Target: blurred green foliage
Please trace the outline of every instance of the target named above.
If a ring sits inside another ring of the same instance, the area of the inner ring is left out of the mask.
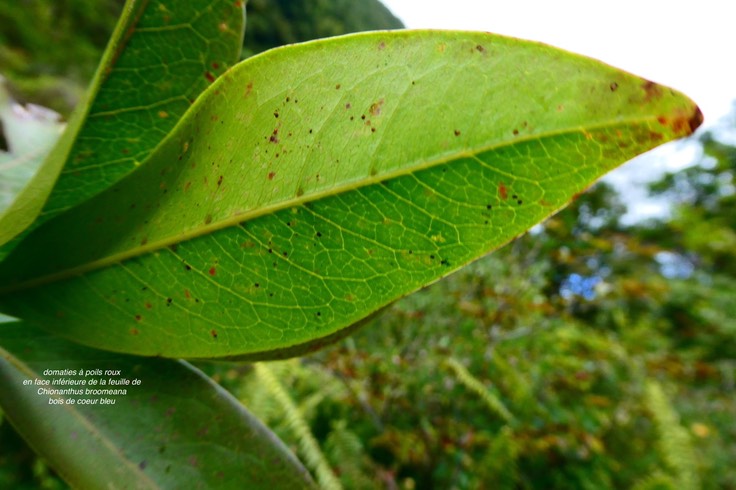
[[[622,197],[607,184],[599,184],[537,230],[442,281],[391,306],[387,312],[344,342],[307,358],[268,364],[283,390],[278,397],[250,365],[206,365],[202,366],[277,432],[305,461],[326,459],[345,489],[553,489],[557,488],[736,489],[736,273],[736,147],[710,132],[691,142],[704,150],[696,166],[663,177],[650,191],[673,202],[672,217],[625,226],[620,219],[626,210]],[[27,98],[68,112],[74,100],[66,84],[80,88],[90,76],[122,3],[117,0],[27,0],[0,3],[0,69]],[[280,44],[364,29],[400,27],[399,22],[377,3],[354,0],[250,0],[246,54]],[[5,423],[0,422],[0,488],[64,488]],[[304,426],[308,427],[319,446],[304,443]]]
[[[0,2],[0,74],[7,78],[16,92],[14,97],[22,101],[28,100],[66,115],[76,105],[95,69],[123,6],[124,0],[21,0]]]
[[[302,410],[338,475],[351,474],[345,488],[550,489],[559,488],[736,489],[736,472],[730,462],[736,461],[736,385],[734,313],[736,249],[716,241],[734,233],[733,206],[736,149],[705,134],[700,141],[706,154],[697,165],[665,177],[652,188],[669,194],[675,206],[673,217],[625,227],[620,220],[626,209],[614,189],[602,182],[534,232],[440,282],[393,305],[388,312],[338,346],[297,362],[284,363],[278,369],[294,400],[320,399]],[[294,442],[294,435],[280,427],[284,413],[256,388],[250,375],[221,372],[221,380],[286,440]],[[333,438],[353,439],[351,459],[334,452]],[[702,240],[699,220],[689,221],[697,214],[711,226],[710,241]],[[719,183],[696,192],[688,185],[702,181]],[[570,284],[571,275],[598,280]],[[687,181],[685,191],[673,183]]]

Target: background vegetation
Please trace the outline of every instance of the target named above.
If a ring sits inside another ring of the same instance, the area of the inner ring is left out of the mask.
[[[666,197],[674,208],[669,218],[627,225],[620,220],[626,210],[623,197],[607,184],[599,184],[540,228],[454,275],[392,306],[388,312],[342,343],[307,358],[268,364],[266,370],[236,363],[202,366],[287,441],[312,468],[329,465],[345,488],[431,489],[538,488],[736,489],[736,300],[736,147],[711,131],[690,142],[703,149],[695,166],[664,177],[650,187],[652,194]],[[119,0],[32,1],[0,3],[0,69],[20,99],[48,105],[67,115],[95,66],[123,3]],[[354,0],[250,0],[246,54],[280,44],[363,29],[401,26],[379,3]],[[0,488],[65,488],[64,484],[29,450],[7,423],[0,422]]]

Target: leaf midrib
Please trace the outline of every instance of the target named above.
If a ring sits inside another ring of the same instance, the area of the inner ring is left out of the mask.
[[[614,121],[603,122],[595,125],[583,126],[522,136],[515,136],[513,140],[484,146],[477,149],[459,151],[420,163],[409,165],[397,170],[336,186],[330,189],[285,200],[239,214],[235,214],[228,218],[183,233],[170,236],[123,252],[117,253],[51,274],[21,282],[9,287],[0,287],[0,295],[34,288],[115,265],[129,259],[149,254],[162,249],[250,221],[282,210],[342,194],[382,182],[398,178],[464,158],[470,158],[480,154],[531,141],[535,141],[598,130],[640,125],[656,122],[657,118],[652,115],[645,117],[618,118]]]

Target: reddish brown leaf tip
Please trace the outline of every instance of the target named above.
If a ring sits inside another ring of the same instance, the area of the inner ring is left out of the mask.
[[[688,121],[689,126],[691,133],[695,132],[699,126],[703,123],[704,117],[700,109],[696,105],[694,113]]]

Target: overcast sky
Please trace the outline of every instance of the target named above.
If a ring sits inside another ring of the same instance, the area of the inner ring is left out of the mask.
[[[684,92],[700,106],[705,116],[705,128],[712,126],[729,112],[736,97],[736,73],[732,51],[736,45],[732,2],[712,0],[685,2],[654,0],[619,0],[615,2],[591,0],[381,0],[409,28],[431,28],[487,31],[542,42],[599,59],[617,67]],[[630,208],[629,220],[663,213],[662,203],[643,199],[644,189],[635,185],[656,177],[664,171],[678,169],[695,159],[693,148],[675,142],[653,151],[615,171],[609,179],[621,189],[631,191],[626,200],[635,203]]]
[[[736,94],[736,71],[732,51],[735,46],[733,3],[728,1],[704,0],[689,2],[650,0],[619,0],[615,1],[577,0],[451,0],[384,0],[384,4],[410,28],[436,28],[486,31],[539,41],[590,56],[649,79],[683,91],[698,103],[710,123],[727,113]]]

